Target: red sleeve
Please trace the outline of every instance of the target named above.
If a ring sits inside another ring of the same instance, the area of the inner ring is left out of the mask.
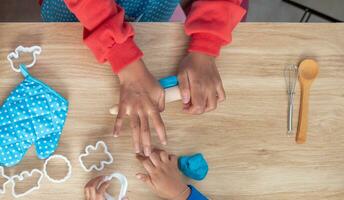
[[[243,0],[198,0],[193,3],[185,24],[185,31],[187,35],[191,36],[191,38],[188,50],[190,52],[202,52],[214,56],[218,56],[221,48],[223,46],[230,43],[232,38],[231,34],[236,25],[239,23],[246,12],[240,5]]]
[[[84,33],[83,37],[86,44],[92,51],[95,55],[99,62],[109,61],[112,66],[113,70],[117,73],[126,66],[132,62],[142,57],[142,53],[133,40],[134,36],[134,31],[131,25],[124,21],[124,10],[120,7],[112,0],[64,0],[69,9],[75,14],[84,27]]]

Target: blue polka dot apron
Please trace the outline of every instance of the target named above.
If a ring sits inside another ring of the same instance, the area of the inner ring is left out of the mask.
[[[116,2],[125,10],[126,16],[126,21],[149,22],[168,22],[180,1],[181,0],[117,0]],[[41,9],[41,14],[43,21],[48,22],[76,22],[78,21],[74,14],[69,11],[63,0],[44,0]]]
[[[19,163],[32,145],[35,145],[36,153],[39,159],[45,159],[51,156],[57,148],[61,133],[64,125],[68,110],[68,101],[50,87],[44,83],[30,75],[26,67],[32,67],[36,59],[34,53],[34,62],[29,65],[20,64],[19,68],[14,68],[12,62],[10,61],[12,67],[16,72],[20,72],[25,79],[13,90],[0,108],[0,166],[10,167]],[[8,59],[18,58],[20,52],[26,52],[35,51],[38,55],[41,48],[36,46],[29,48],[19,46],[14,53],[9,54]]]

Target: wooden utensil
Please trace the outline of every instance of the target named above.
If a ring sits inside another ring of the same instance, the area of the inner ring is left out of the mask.
[[[169,88],[165,89],[165,103],[167,103],[175,101],[181,100],[181,98],[180,91],[178,86],[176,86]],[[109,111],[112,115],[117,115],[118,113],[118,105],[116,105],[112,107]]]
[[[310,89],[311,85],[316,78],[319,72],[319,67],[316,61],[311,59],[305,59],[300,63],[299,68],[299,78],[301,90],[301,96],[299,112],[298,126],[296,136],[296,142],[299,144],[305,143],[307,134],[308,124],[309,99]]]

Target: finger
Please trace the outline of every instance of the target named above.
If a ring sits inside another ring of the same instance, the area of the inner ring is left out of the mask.
[[[94,188],[90,188],[89,192],[90,190],[90,200],[95,200],[96,198],[96,189]]]
[[[186,72],[180,72],[178,76],[179,88],[181,93],[182,99],[183,104],[187,104],[189,103],[191,99],[190,88],[189,80],[188,76]]]
[[[216,91],[215,90],[213,91],[208,95],[206,107],[205,111],[208,112],[216,109],[218,101],[218,99]]]
[[[104,182],[100,185],[98,189],[98,193],[103,195],[106,191],[110,184],[110,181],[105,181],[107,182]]]
[[[191,106],[187,109],[185,110],[189,113],[194,114],[200,114],[204,113],[206,105],[206,97],[200,86],[200,83],[199,83],[195,81],[191,85]]]
[[[151,174],[155,168],[151,161],[149,160],[151,159],[146,158],[142,159],[143,158],[139,159],[139,160],[148,173]]]
[[[104,176],[99,176],[97,177],[92,179],[87,183],[85,187],[88,188],[96,188],[99,184],[104,178]]]
[[[165,126],[161,117],[160,113],[158,112],[151,112],[150,115],[151,118],[156,131],[160,141],[163,145],[166,145],[167,143],[167,139]]]
[[[141,112],[139,112],[140,124],[141,140],[143,147],[143,149],[145,156],[149,156],[151,153],[151,142],[149,126],[148,117],[145,113]]]
[[[88,200],[90,199],[90,193],[88,188],[86,188],[84,189],[85,199]]]
[[[139,174],[136,174],[137,179],[141,180],[142,181],[148,185],[149,187],[154,188],[153,185],[151,178],[149,175],[141,173],[137,173]]]
[[[224,88],[222,83],[220,83],[217,87],[218,102],[223,102],[226,98],[226,96]]]
[[[118,137],[123,123],[123,119],[124,115],[125,114],[124,109],[120,108],[115,121],[114,132],[113,130],[114,137]]]
[[[170,158],[170,160],[172,163],[177,165],[178,163],[178,159],[176,155],[173,154],[169,156]]]
[[[158,103],[159,111],[162,112],[164,111],[165,107],[165,92],[163,89],[163,91],[160,95]]]
[[[161,161],[165,163],[169,161],[169,157],[166,151],[160,151],[160,157]]]
[[[150,157],[149,157],[154,166],[156,167],[160,165],[162,161],[161,160],[159,155],[156,151],[152,153],[151,153]]]
[[[133,114],[131,115],[130,116],[130,124],[132,131],[133,142],[135,151],[135,153],[139,153],[141,152],[140,143],[140,123],[138,115],[134,114]]]

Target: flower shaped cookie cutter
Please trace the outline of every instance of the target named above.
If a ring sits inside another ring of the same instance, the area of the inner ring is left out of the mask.
[[[85,153],[80,155],[78,159],[83,169],[87,172],[89,172],[93,170],[94,169],[98,171],[104,170],[105,164],[109,164],[113,163],[113,158],[108,149],[107,145],[102,141],[98,141],[95,146],[91,145],[86,146],[85,151]],[[90,150],[92,150],[94,151],[98,149],[101,144],[104,148],[104,152],[109,158],[109,160],[106,160],[100,161],[100,164],[98,168],[97,164],[92,164],[88,169],[85,165],[82,159],[87,156],[90,155]]]
[[[72,173],[72,166],[70,161],[64,156],[57,154],[50,156],[47,160],[46,158],[43,168],[43,172],[45,176],[46,176],[48,180],[54,183],[60,183],[64,182],[71,177]],[[51,178],[48,174],[47,170],[47,166],[50,160],[53,159],[57,159],[55,158],[59,158],[65,161],[68,167],[68,171],[67,175],[63,178],[61,179],[57,179]]]
[[[43,177],[43,172],[37,169],[33,169],[31,172],[27,171],[22,171],[19,175],[15,175],[11,177],[12,187],[12,195],[16,198],[18,198],[26,195],[30,193],[35,190],[38,190],[40,187],[41,186],[40,183]],[[40,176],[37,182],[37,186],[35,186],[22,193],[18,194],[15,191],[16,182],[13,180],[16,178],[20,181],[24,180],[24,176],[29,176],[29,177],[33,176],[34,173],[39,173],[40,175]]]
[[[0,189],[0,194],[4,194],[5,192],[6,187],[7,183],[9,183],[11,180],[11,178],[7,176],[4,172],[4,169],[1,165],[0,168],[0,177],[2,177],[8,180],[6,181],[2,184],[2,187]]]

